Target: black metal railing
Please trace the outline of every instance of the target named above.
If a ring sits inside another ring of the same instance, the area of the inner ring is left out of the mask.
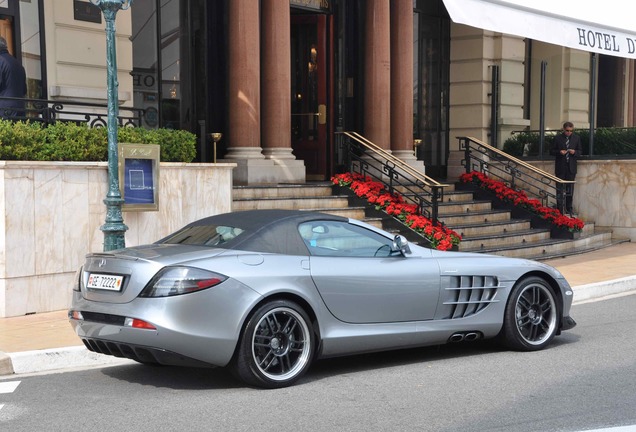
[[[443,190],[447,185],[440,183],[417,170],[356,132],[337,132],[336,135],[339,158],[348,171],[367,175],[384,184],[387,191],[392,194],[399,193],[406,201],[417,205],[420,214],[434,221],[438,222],[438,211],[439,204],[443,199]]]
[[[78,124],[84,123],[91,127],[106,127],[108,116],[108,106],[104,104],[91,103],[74,101],[59,101],[39,99],[20,98],[0,97],[0,118],[16,121],[25,121],[40,122],[47,125],[59,122],[70,122]],[[144,109],[121,106],[119,107],[118,124],[122,127],[141,127]]]
[[[473,137],[458,137],[460,150],[464,152],[463,164],[467,173],[475,171],[486,174],[489,178],[500,181],[512,189],[518,191],[523,191],[531,198],[539,199],[543,206],[557,208],[564,214],[566,199],[566,195],[570,189],[565,186],[576,182],[563,180],[551,174],[512,156]]]

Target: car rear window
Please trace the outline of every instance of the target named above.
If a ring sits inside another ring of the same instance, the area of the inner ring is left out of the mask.
[[[195,225],[193,226],[188,226],[161,240],[159,243],[164,244],[177,244],[216,247],[223,247],[223,244],[232,240],[241,235],[245,230],[236,227],[213,225]]]

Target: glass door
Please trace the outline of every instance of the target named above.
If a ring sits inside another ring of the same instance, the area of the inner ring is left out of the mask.
[[[327,159],[328,155],[327,142],[327,52],[326,15],[291,15],[291,61],[292,133],[292,147],[296,158],[304,161],[306,168],[306,180],[324,180],[327,176]]]
[[[441,3],[417,1],[418,7],[414,16],[414,87],[416,91],[414,95],[414,114],[415,118],[414,137],[422,140],[422,144],[417,149],[417,157],[425,163],[427,175],[443,179],[447,174],[447,160],[449,152],[449,145],[448,141],[449,125],[448,114],[449,110],[450,48],[450,21]]]

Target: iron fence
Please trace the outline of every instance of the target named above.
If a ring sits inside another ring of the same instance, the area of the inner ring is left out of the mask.
[[[64,101],[37,99],[21,98],[0,97],[0,118],[16,121],[24,121],[39,122],[47,125],[59,122],[69,122],[79,124],[86,124],[90,127],[107,127],[108,105],[102,104],[74,101]],[[141,127],[145,110],[138,108],[119,106],[118,127]]]

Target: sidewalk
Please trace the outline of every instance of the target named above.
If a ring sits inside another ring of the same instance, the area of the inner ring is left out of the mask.
[[[82,342],[73,332],[67,318],[67,310],[7,318],[0,318],[0,376],[16,373],[28,373],[74,366],[102,365],[129,361],[90,352],[84,348]],[[636,290],[636,243],[624,243],[612,247],[584,254],[544,261],[561,271],[573,288],[575,303],[614,294]]]

